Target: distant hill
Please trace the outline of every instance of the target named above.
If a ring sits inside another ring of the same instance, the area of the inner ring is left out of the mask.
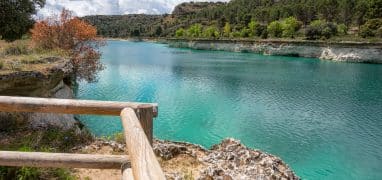
[[[228,3],[216,2],[193,2],[180,4],[174,8],[172,14],[158,15],[143,15],[97,16],[87,16],[83,18],[98,28],[98,33],[103,36],[108,37],[121,37],[121,38],[138,36],[143,37],[173,37],[178,29],[187,29],[195,24],[200,24],[204,32],[209,26],[220,35],[223,34],[225,24],[230,23],[231,36],[238,37],[247,37],[251,35],[248,31],[248,26],[251,21],[266,27],[260,27],[261,32],[256,34],[265,38],[268,32],[264,31],[272,21],[282,20],[289,17],[294,17],[301,25],[304,31],[300,30],[299,36],[303,33],[310,23],[315,20],[321,20],[321,26],[317,25],[318,31],[330,31],[334,36],[337,32],[337,25],[342,25],[340,31],[346,33],[348,29],[357,34],[358,28],[369,20],[382,18],[382,0],[232,0]],[[375,28],[365,30],[365,36],[371,35],[382,34],[382,20],[377,20],[369,23],[368,28]],[[313,29],[311,33],[320,33]]]
[[[173,11],[172,14],[176,16],[184,15],[188,15],[197,13],[206,8],[213,8],[219,6],[224,5],[227,3],[220,2],[214,3],[216,2],[184,2],[186,3],[182,3],[176,6]]]

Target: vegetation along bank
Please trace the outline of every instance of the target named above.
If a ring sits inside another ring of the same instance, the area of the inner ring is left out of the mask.
[[[327,60],[364,63],[382,63],[382,43],[354,43],[349,42],[339,43],[332,43],[321,41],[294,41],[272,40],[257,40],[259,41],[251,40],[205,40],[201,39],[197,40],[177,39],[168,39],[163,42],[170,44],[171,47],[184,48],[189,48],[203,50],[219,50],[237,52],[250,52],[268,55],[296,56],[301,57],[312,57]]]
[[[218,2],[195,2],[183,3],[176,6],[171,14],[155,15],[138,14],[105,16],[105,15],[88,16],[81,18],[98,28],[98,35],[109,38],[125,38],[138,39],[153,38],[170,39],[166,41],[173,47],[185,47],[198,49],[221,50],[245,52],[252,52],[273,55],[280,55],[310,57],[340,61],[381,63],[382,23],[382,1],[378,0],[284,0],[277,1],[273,0],[232,0],[226,3]]]

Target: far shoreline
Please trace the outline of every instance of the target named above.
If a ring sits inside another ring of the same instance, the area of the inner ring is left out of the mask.
[[[141,38],[105,38],[106,40],[117,41],[142,42],[147,42],[167,44],[171,47],[176,48],[187,48],[199,50],[225,51],[229,52],[250,53],[275,56],[288,56],[297,57],[318,58],[322,60],[328,60],[340,62],[361,63],[382,64],[382,41],[374,42],[346,41],[300,40],[302,39],[195,39],[173,38],[161,38],[143,37]]]

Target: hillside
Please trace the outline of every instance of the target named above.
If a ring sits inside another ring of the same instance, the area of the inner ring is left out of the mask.
[[[203,38],[256,38],[254,37],[265,38],[271,37],[280,38],[294,38],[298,37],[310,39],[328,39],[335,36],[344,36],[344,39],[352,39],[358,36],[364,38],[382,37],[382,0],[269,0],[233,0],[227,3],[217,2],[219,3],[205,2],[197,3],[193,2],[180,4],[175,7],[171,15],[132,15],[110,16],[88,16],[83,18],[99,28],[99,35],[107,37],[172,37],[176,36],[180,37]],[[175,32],[179,29],[179,33]],[[283,33],[284,30],[288,32]]]

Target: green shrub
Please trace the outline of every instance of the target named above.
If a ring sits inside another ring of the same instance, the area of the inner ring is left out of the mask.
[[[245,37],[249,37],[250,35],[250,30],[246,28],[243,28],[240,32],[240,37],[245,38]]]
[[[230,23],[226,22],[223,30],[223,35],[226,37],[230,37],[231,35],[231,27]]]
[[[382,27],[382,18],[377,18],[379,19],[372,19],[368,20],[365,24],[361,26],[360,30],[359,35],[364,38],[369,37],[375,37],[377,35],[378,29]]]
[[[175,36],[178,37],[184,37],[185,35],[185,30],[183,28],[179,28],[181,29],[176,30]]]
[[[37,168],[31,167],[23,167],[19,169],[17,173],[17,179],[20,180],[24,180],[39,179],[40,173],[40,172]]]
[[[121,144],[125,144],[125,137],[123,133],[117,133],[113,135],[112,139],[117,142]]]
[[[193,25],[189,28],[187,32],[187,36],[195,38],[200,37],[201,37],[202,33],[202,28],[201,24],[195,24]]]
[[[238,38],[242,35],[241,34],[239,31],[235,31],[231,33],[230,36],[231,37]]]
[[[207,27],[204,31],[203,33],[203,37],[210,38],[218,38],[220,35],[220,33],[218,29],[216,28],[218,27],[212,26],[211,27]]]
[[[267,28],[268,33],[271,37],[275,37],[278,38],[282,37],[283,30],[282,25],[279,21],[274,21],[270,23]]]
[[[294,17],[290,17],[285,19],[281,22],[282,24],[282,37],[290,38],[294,38],[296,36],[296,32],[300,29],[301,25],[301,23]]]
[[[260,37],[263,39],[267,39],[268,37],[268,33],[267,28],[264,28],[264,29],[261,34]]]
[[[0,61],[0,69],[3,69],[4,66],[4,62],[2,61]]]
[[[307,38],[307,39],[311,40],[322,39],[328,39],[333,36],[337,35],[337,25],[334,23],[328,22],[321,20],[315,20],[314,22],[313,20],[307,28],[305,34]]]
[[[257,21],[252,20],[248,25],[249,35],[250,37],[259,36],[257,32],[257,30],[260,25]]]
[[[344,24],[339,24],[337,27],[338,36],[339,35],[343,35],[341,36],[346,35],[347,35],[348,29],[348,27]]]

